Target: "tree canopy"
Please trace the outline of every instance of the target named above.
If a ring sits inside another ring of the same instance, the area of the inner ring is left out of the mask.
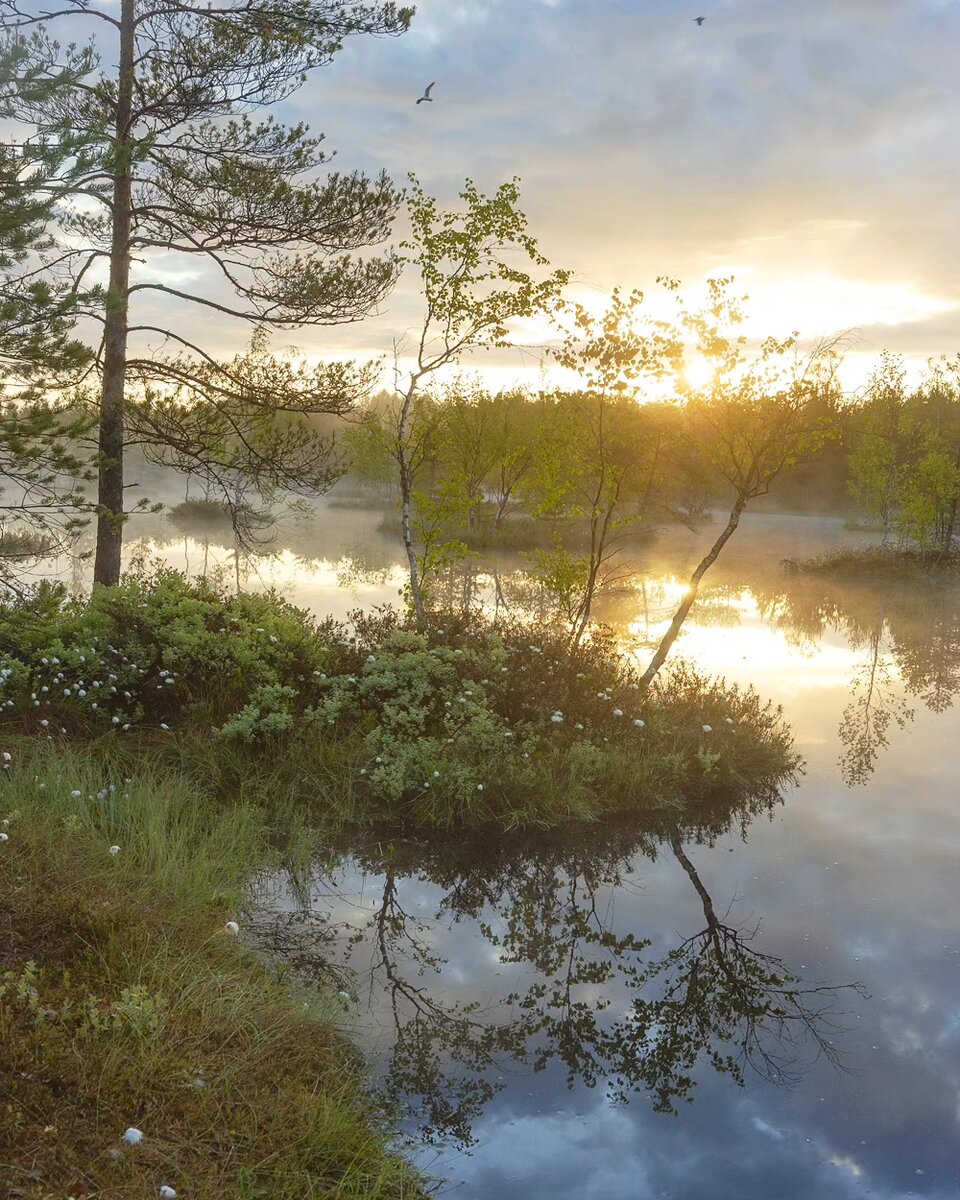
[[[72,294],[103,331],[94,358],[100,378],[99,513],[96,580],[115,583],[119,573],[124,500],[124,418],[129,389],[206,384],[214,372],[220,394],[243,400],[228,367],[221,369],[195,333],[197,310],[268,327],[286,328],[358,321],[388,293],[399,267],[394,256],[357,253],[386,239],[399,197],[384,173],[371,179],[358,172],[319,174],[331,157],[304,124],[284,125],[264,110],[290,96],[314,69],[328,63],[352,35],[402,33],[413,11],[390,3],[365,4],[347,0],[227,0],[213,4],[121,0],[120,5],[73,0],[52,11],[27,0],[0,0],[0,115],[17,124],[21,162],[50,226]],[[57,40],[88,27],[96,34],[87,42]],[[297,395],[290,392],[281,407],[296,408]]]

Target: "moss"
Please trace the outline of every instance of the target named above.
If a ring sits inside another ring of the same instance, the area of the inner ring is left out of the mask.
[[[103,1195],[117,1200],[154,1194],[162,1182],[197,1200],[216,1197],[415,1197],[423,1194],[414,1172],[394,1154],[363,1096],[358,1063],[340,1034],[338,1001],[292,985],[223,924],[237,915],[249,872],[267,855],[259,815],[246,806],[217,811],[185,782],[141,769],[125,784],[88,751],[24,747],[16,752],[0,803],[8,840],[0,844],[0,1105],[0,1163],[9,1194],[28,1197]],[[142,1144],[129,1147],[120,1137],[132,1125],[144,1133]]]

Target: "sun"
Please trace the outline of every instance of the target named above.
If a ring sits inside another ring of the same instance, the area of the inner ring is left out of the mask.
[[[688,386],[695,390],[702,390],[707,388],[716,380],[717,366],[701,356],[696,356],[686,361],[683,368],[683,379]]]

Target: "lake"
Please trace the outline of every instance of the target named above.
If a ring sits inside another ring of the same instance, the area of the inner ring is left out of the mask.
[[[344,1029],[366,1056],[373,1085],[413,1156],[446,1193],[468,1200],[647,1200],[809,1200],[953,1198],[960,1194],[960,947],[956,917],[960,883],[960,717],[952,702],[960,684],[960,597],[953,587],[849,586],[785,574],[779,560],[863,541],[835,520],[747,514],[674,650],[782,705],[806,764],[804,775],[775,803],[760,801],[741,812],[708,812],[675,833],[627,821],[540,838],[506,833],[452,843],[396,831],[365,831],[301,877],[272,880],[261,899],[258,923],[278,954],[341,992]],[[278,555],[260,561],[247,584],[275,586],[322,615],[395,600],[402,580],[398,542],[378,512],[327,505],[315,520],[282,531]],[[716,527],[668,532],[630,553],[634,579],[598,611],[637,652],[665,626],[686,574]],[[195,571],[229,561],[229,552],[209,537],[182,536],[152,517],[141,553]],[[492,564],[456,586],[493,605]],[[508,600],[517,560],[500,560],[503,596]]]

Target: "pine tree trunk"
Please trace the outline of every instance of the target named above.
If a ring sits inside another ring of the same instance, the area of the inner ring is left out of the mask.
[[[102,390],[100,403],[98,517],[94,583],[109,586],[117,585],[120,577],[124,499],[123,455],[124,445],[124,397],[127,353],[132,193],[131,123],[135,43],[135,0],[122,0],[120,19],[120,52],[112,209],[112,229],[109,283],[104,325]]]
[[[714,543],[709,553],[703,558],[691,577],[687,592],[658,648],[640,681],[641,687],[646,687],[653,679],[661,667],[678,635],[683,624],[696,599],[702,577],[717,558],[723,547],[735,531],[747,503],[747,497],[740,495],[737,499],[731,511],[726,527]]]

